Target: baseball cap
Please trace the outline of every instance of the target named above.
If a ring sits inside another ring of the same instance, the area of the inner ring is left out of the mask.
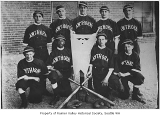
[[[79,3],[79,7],[82,5],[86,7],[88,7],[86,2],[84,1],[80,1]]]
[[[122,44],[128,44],[133,45],[133,41],[131,39],[127,39],[125,40],[124,40]]]
[[[64,10],[64,6],[60,5],[56,7],[56,13],[61,9],[63,8]]]
[[[129,4],[128,4],[123,7],[123,11],[128,8],[133,8],[133,6]]]
[[[36,14],[41,14],[43,18],[43,14],[42,11],[40,11],[36,10],[33,14],[33,16],[34,18]]]
[[[23,53],[30,52],[30,51],[34,52],[34,48],[29,46],[28,46],[24,48]]]
[[[57,40],[61,39],[66,40],[64,36],[63,35],[59,35],[56,37],[56,41]]]
[[[107,6],[103,6],[100,8],[100,13],[103,9],[104,10],[110,11],[108,7]]]
[[[107,39],[107,35],[103,32],[99,32],[96,37],[97,38],[100,36],[105,36],[106,40]]]

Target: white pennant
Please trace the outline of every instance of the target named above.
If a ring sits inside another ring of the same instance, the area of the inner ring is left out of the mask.
[[[73,31],[69,31],[71,32],[71,43],[72,53],[73,63],[73,67],[75,75],[78,75],[80,70],[82,70],[85,75],[86,75],[90,61],[90,58],[91,50],[96,41],[96,33],[92,34],[74,34]]]

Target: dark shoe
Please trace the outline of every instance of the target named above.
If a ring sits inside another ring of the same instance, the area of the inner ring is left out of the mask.
[[[138,92],[140,92],[138,88],[134,87],[133,88],[132,100],[135,100],[140,102],[144,104],[146,104],[146,102],[138,96]]]
[[[115,98],[111,93],[108,97],[109,100],[114,101],[115,101]]]
[[[48,96],[53,96],[53,94],[46,90],[45,90],[43,94],[43,95]]]
[[[27,101],[23,101],[25,102],[22,102],[19,108],[19,109],[23,109],[27,108],[28,104]]]
[[[57,102],[58,101],[60,100],[60,96],[58,94],[56,97],[55,95],[49,104],[51,105],[55,105]]]
[[[146,102],[141,98],[137,95],[132,95],[132,100],[135,100],[144,104],[146,104]]]

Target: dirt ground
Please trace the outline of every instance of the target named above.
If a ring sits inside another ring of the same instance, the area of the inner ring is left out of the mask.
[[[150,43],[140,43],[141,52],[140,56],[141,60],[142,73],[145,77],[145,81],[143,85],[142,85],[140,89],[146,102],[146,104],[142,104],[138,102],[131,99],[131,96],[130,98],[126,100],[122,100],[118,98],[114,101],[115,105],[116,106],[112,106],[113,109],[155,109],[157,106],[157,88],[158,90],[157,75],[156,63],[155,54],[155,47],[154,42]],[[15,84],[17,80],[17,64],[19,60],[23,58],[23,54],[11,54],[7,55],[2,55],[2,88],[1,86],[2,92],[2,108],[5,109],[16,109],[20,106],[21,102],[18,92],[15,89]],[[66,98],[61,98],[61,99],[56,105],[52,106],[48,104],[50,102],[51,98],[52,97],[48,97],[44,96],[42,102],[38,104],[33,104],[29,103],[28,108],[29,109],[48,109],[57,108],[65,99]],[[91,109],[92,107],[92,102],[94,101],[95,97],[91,95],[90,96],[91,103],[87,103],[83,102],[82,106],[79,108],[84,109]],[[50,87],[50,83],[47,79],[47,89],[51,92],[52,92],[51,85]],[[75,87],[72,83],[73,89],[74,91]],[[132,84],[130,84],[131,90],[132,92]],[[73,99],[75,98],[74,96]]]

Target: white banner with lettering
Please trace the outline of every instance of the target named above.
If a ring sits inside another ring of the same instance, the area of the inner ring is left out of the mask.
[[[90,61],[90,56],[91,50],[96,41],[96,33],[92,34],[74,34],[71,30],[71,46],[72,50],[73,66],[74,74],[77,75],[78,75],[80,70],[86,75]]]

